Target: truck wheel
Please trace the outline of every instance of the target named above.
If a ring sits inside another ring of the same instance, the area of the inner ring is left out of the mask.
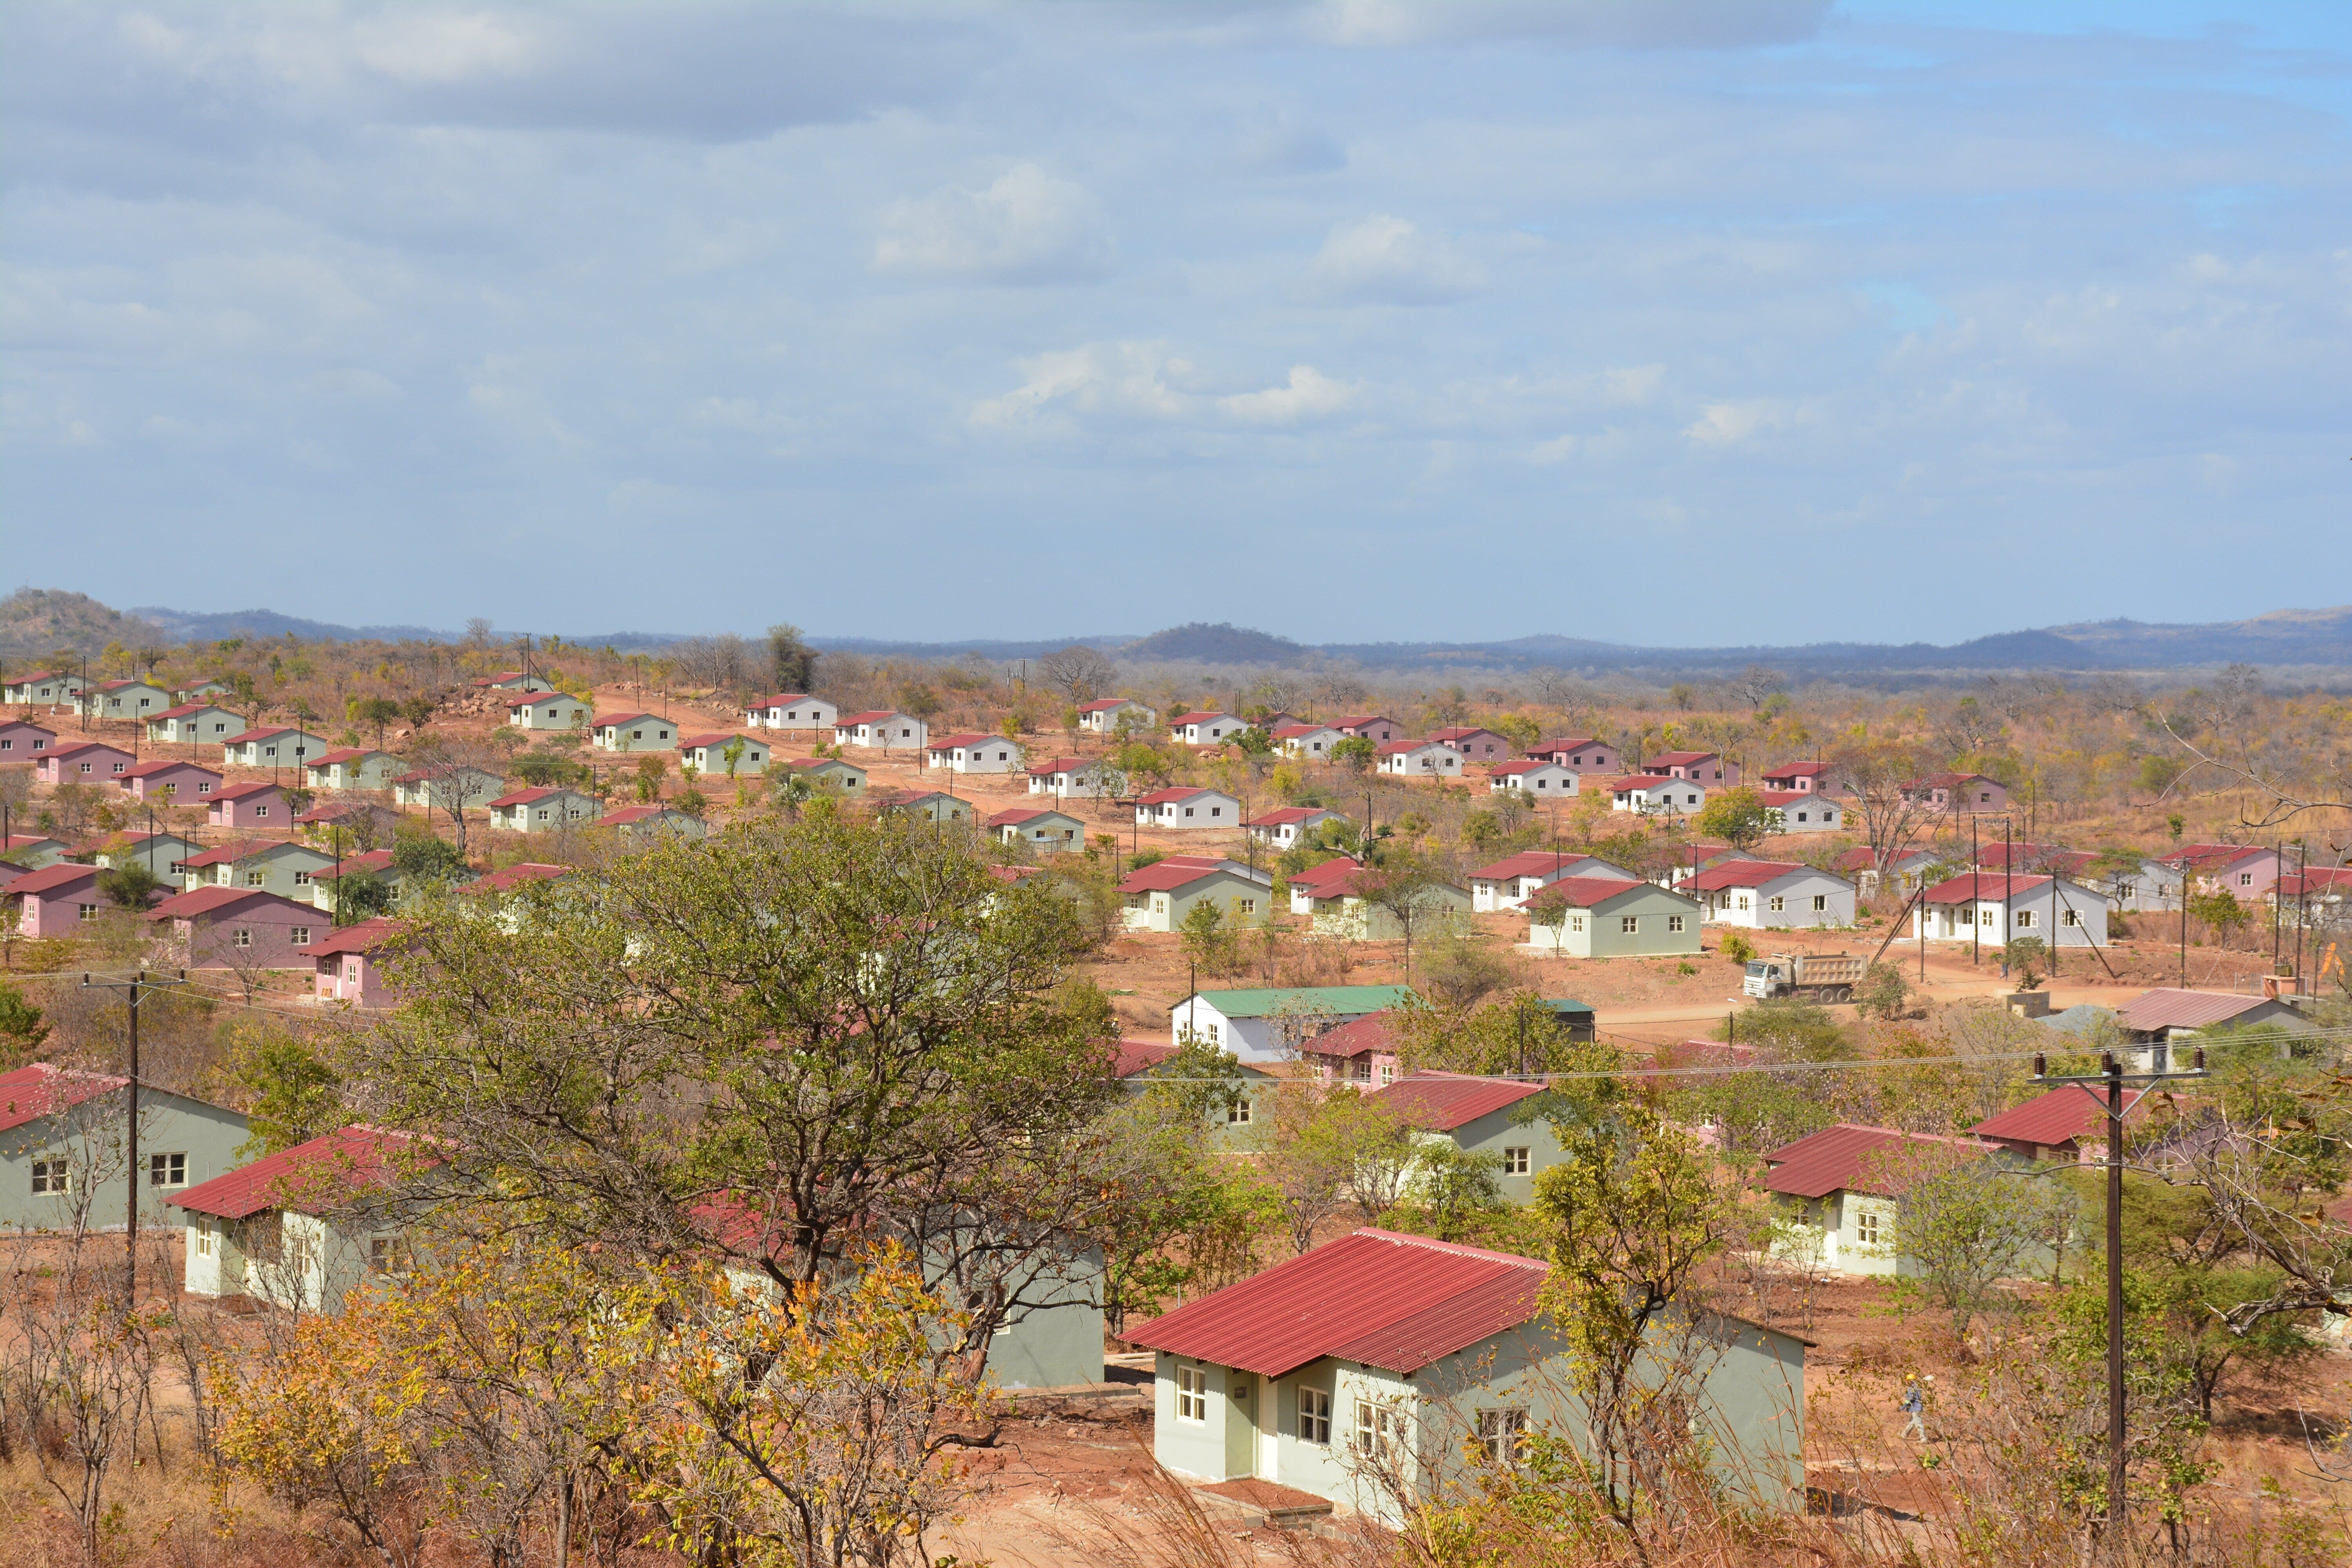
[[[1841,985],[1833,989],[1832,1000],[1838,1003],[1850,1003],[1853,999],[1853,988],[1849,985]]]

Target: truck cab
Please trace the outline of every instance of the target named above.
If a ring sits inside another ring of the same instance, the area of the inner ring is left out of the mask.
[[[1741,994],[1751,998],[1769,999],[1780,994],[1790,986],[1792,979],[1788,968],[1782,962],[1757,958],[1746,963]]]

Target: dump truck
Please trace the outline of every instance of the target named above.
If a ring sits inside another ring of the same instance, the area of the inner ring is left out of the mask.
[[[1849,1002],[1867,966],[1864,958],[1845,954],[1774,953],[1768,958],[1750,961],[1746,966],[1742,988],[1746,996],[1763,999],[1794,995],[1813,1002]]]

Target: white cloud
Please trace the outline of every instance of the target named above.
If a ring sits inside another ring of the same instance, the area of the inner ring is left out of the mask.
[[[1811,412],[1804,405],[1791,400],[1763,398],[1705,405],[1698,419],[1685,428],[1684,435],[1702,446],[1727,447],[1750,444],[1768,435],[1781,433],[1810,420]]]
[[[1360,47],[1392,47],[1520,38],[1549,38],[1571,45],[1664,48],[1723,48],[1792,43],[1812,36],[1832,8],[1831,0],[1318,0],[1307,14],[1309,32],[1339,44]]]
[[[1322,298],[1356,302],[1422,305],[1446,303],[1481,291],[1487,282],[1483,269],[1443,237],[1425,233],[1410,221],[1383,214],[1334,228],[1309,267],[1310,288]]]
[[[1096,204],[1082,187],[1025,162],[1006,172],[982,191],[949,186],[920,201],[897,202],[886,212],[872,259],[877,269],[888,272],[1018,283],[1042,283],[1100,275],[1109,268],[1114,246]]]
[[[1210,392],[1192,362],[1169,356],[1158,342],[1095,343],[1040,355],[1023,363],[1027,378],[1019,388],[976,405],[970,418],[978,426],[1002,428],[1074,427],[1080,423],[1105,424],[1292,426],[1329,416],[1349,405],[1361,388],[1327,375],[1309,364],[1294,365],[1282,384],[1224,395]]]
[[[1286,384],[1259,391],[1227,395],[1218,399],[1218,405],[1234,417],[1254,424],[1291,424],[1335,413],[1349,405],[1359,389],[1352,384],[1333,380],[1307,364],[1292,366]]]

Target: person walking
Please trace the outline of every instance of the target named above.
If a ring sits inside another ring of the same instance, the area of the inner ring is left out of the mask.
[[[1906,1386],[1899,1406],[1908,1419],[1901,1436],[1907,1437],[1915,1437],[1923,1442],[1927,1440],[1924,1424],[1925,1394],[1923,1386],[1916,1375],[1906,1377]]]

